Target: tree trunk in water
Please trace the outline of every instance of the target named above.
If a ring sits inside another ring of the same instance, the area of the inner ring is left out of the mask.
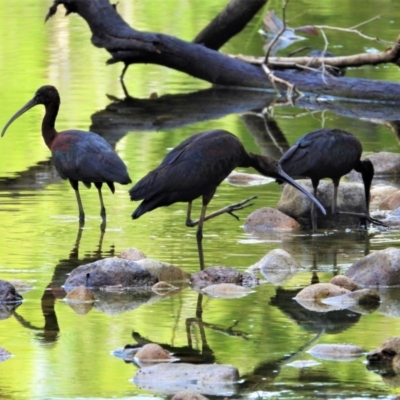
[[[96,47],[104,48],[111,54],[112,58],[109,63],[123,62],[126,66],[135,63],[152,63],[175,69],[216,85],[243,88],[269,89],[273,87],[261,67],[236,59],[195,43],[189,43],[171,36],[161,34],[136,31],[127,24],[116,11],[116,7],[110,4],[108,0],[54,0],[54,4],[50,9],[46,19],[50,18],[56,11],[58,5],[63,4],[67,10],[67,14],[76,12],[87,22],[92,33],[92,42]],[[274,72],[277,77],[292,83],[301,91],[305,92],[364,100],[395,102],[400,101],[400,84],[380,81],[340,77],[328,77],[316,72],[287,70],[278,70]]]
[[[193,43],[203,44],[206,47],[217,50],[221,47],[232,37],[239,33],[262,7],[267,3],[267,0],[231,0],[227,6],[213,19],[211,23],[202,30],[193,41]]]

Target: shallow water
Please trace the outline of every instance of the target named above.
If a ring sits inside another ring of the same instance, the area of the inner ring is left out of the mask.
[[[242,225],[247,215],[258,207],[275,206],[280,196],[280,188],[273,183],[264,186],[235,187],[224,181],[210,205],[211,211],[257,194],[254,207],[238,212],[240,222],[227,215],[208,222],[205,227],[204,245],[206,265],[227,265],[243,271],[276,247],[288,250],[306,269],[279,286],[266,282],[245,298],[228,300],[203,298],[202,321],[195,321],[198,294],[188,288],[161,301],[133,301],[124,312],[97,304],[86,315],[80,315],[61,299],[63,294],[59,288],[69,271],[79,265],[117,254],[129,247],[137,247],[149,257],[174,264],[191,273],[199,270],[195,231],[185,227],[185,205],[179,204],[152,212],[133,222],[130,216],[136,205],[128,200],[127,187],[118,185],[114,195],[104,190],[108,219],[105,235],[101,235],[97,191],[82,188],[81,194],[87,217],[85,226],[79,237],[76,203],[72,187],[58,177],[49,160],[50,154],[40,135],[40,123],[44,109],[36,107],[13,124],[1,140],[0,177],[0,279],[21,279],[35,288],[24,295],[24,303],[8,318],[0,322],[0,345],[14,355],[0,364],[0,397],[16,399],[168,397],[165,392],[141,388],[131,380],[139,368],[113,356],[112,351],[140,338],[173,347],[176,351],[188,345],[187,329],[190,321],[192,344],[199,359],[237,366],[243,382],[235,387],[233,398],[386,398],[400,391],[395,381],[391,382],[366,369],[364,356],[352,362],[317,360],[305,351],[316,343],[350,343],[370,350],[379,346],[387,337],[399,335],[400,327],[396,305],[364,315],[348,311],[319,313],[304,310],[292,300],[297,291],[309,284],[314,269],[322,282],[344,271],[354,262],[370,252],[398,245],[400,237],[399,229],[367,234],[358,232],[284,233],[252,234],[244,232]],[[265,145],[265,139],[251,134],[249,127],[260,122],[243,108],[232,114],[222,111],[210,119],[189,113],[187,108],[160,111],[158,123],[137,108],[138,118],[133,118],[131,108],[117,108],[110,97],[124,99],[124,92],[118,79],[122,65],[104,66],[109,54],[92,46],[86,23],[75,14],[65,18],[62,11],[44,25],[43,21],[51,2],[0,2],[0,30],[3,40],[0,50],[0,72],[2,79],[0,125],[31,98],[36,89],[44,84],[53,84],[60,90],[62,102],[57,122],[58,130],[74,128],[99,132],[112,142],[128,167],[131,178],[135,182],[157,165],[166,153],[187,136],[203,130],[221,128],[234,132],[250,151],[269,153],[278,157],[281,150],[306,132],[322,127],[336,127],[351,131],[361,139],[366,154],[377,151],[399,152],[398,138],[383,120],[359,118],[351,113],[335,114],[322,108],[274,107],[272,121],[277,123],[285,138],[275,147]],[[138,29],[167,33],[190,41],[227,1],[158,1],[136,2],[125,0],[118,3],[118,9],[127,21]],[[365,34],[391,40],[396,37],[400,14],[392,1],[365,1],[363,8],[344,0],[319,2],[309,1],[291,2],[288,11],[289,25],[296,26],[314,23],[349,27],[383,13],[382,19],[362,27]],[[155,66],[139,65],[129,67],[125,80],[130,96],[146,100],[154,91],[160,95],[187,93],[208,89],[208,84],[174,71]],[[262,44],[256,32],[262,19],[262,13],[242,33],[223,48],[226,53],[260,54]],[[328,37],[338,55],[386,47],[333,31]],[[350,70],[347,75],[398,81],[398,67],[386,66]],[[298,360],[315,360],[319,365],[300,369],[289,365]],[[268,7],[280,10],[281,3],[273,0]],[[309,40],[313,46],[320,46],[321,37]],[[105,120],[115,122],[115,131],[104,124]],[[184,122],[173,118],[180,113]],[[394,291],[392,297],[395,301],[400,296]]]

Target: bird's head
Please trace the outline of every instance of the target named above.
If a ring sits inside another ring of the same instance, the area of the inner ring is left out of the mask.
[[[39,88],[36,92],[33,98],[14,114],[6,124],[1,132],[1,136],[5,136],[4,135],[10,124],[27,111],[38,104],[42,104],[46,106],[53,103],[59,106],[60,100],[59,94],[57,90],[54,86],[46,85]]]

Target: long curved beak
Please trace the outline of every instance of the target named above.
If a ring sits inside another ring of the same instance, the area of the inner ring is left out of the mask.
[[[326,211],[324,207],[322,205],[313,195],[300,185],[288,175],[283,171],[282,167],[278,163],[278,169],[279,179],[291,185],[297,189],[305,195],[312,201],[316,204],[323,214],[326,215]]]
[[[36,105],[37,105],[37,101],[36,101],[35,97],[32,99],[19,110],[14,114],[6,124],[3,129],[1,133],[1,137],[3,137],[7,129],[11,124],[16,119],[30,109]]]

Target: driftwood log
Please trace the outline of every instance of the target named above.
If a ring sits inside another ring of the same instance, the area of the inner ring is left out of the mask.
[[[48,14],[46,20],[56,13],[58,5],[64,5],[68,14],[77,13],[87,22],[92,33],[92,43],[97,47],[106,49],[112,57],[109,63],[123,62],[125,65],[124,72],[128,65],[136,63],[152,63],[175,69],[216,85],[264,89],[271,89],[271,84],[260,65],[252,64],[221,53],[196,42],[201,40],[201,33],[194,42],[190,43],[171,36],[158,33],[141,32],[134,29],[125,22],[118,13],[115,5],[110,4],[108,0],[55,0]],[[291,70],[274,70],[276,76],[295,85],[301,92],[373,101],[400,102],[400,84],[388,82],[362,79],[324,76],[319,72]],[[256,0],[247,0],[253,4],[260,2]],[[224,41],[228,39],[230,35],[226,33]],[[253,7],[252,12],[256,11],[258,7]],[[217,48],[222,43],[214,44]],[[246,22],[250,19],[247,13]],[[210,37],[209,32],[206,37]]]

